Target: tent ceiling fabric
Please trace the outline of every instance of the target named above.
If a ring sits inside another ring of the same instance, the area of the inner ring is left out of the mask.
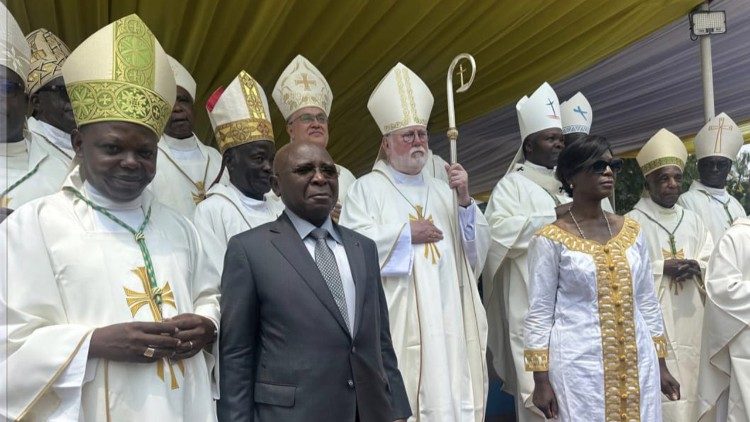
[[[640,147],[660,128],[665,127],[684,139],[689,135],[695,134],[704,124],[702,83],[700,67],[699,41],[691,41],[687,15],[615,54],[564,80],[552,84],[562,102],[580,90],[584,93],[592,106],[594,117],[591,133],[605,135],[617,153],[631,151]],[[724,110],[739,124],[750,119],[750,56],[746,53],[750,36],[750,1],[721,0],[712,3],[712,10],[726,10],[728,30],[726,34],[711,37],[716,114]],[[459,161],[470,171],[473,192],[485,192],[491,190],[505,171],[521,143],[514,102],[459,126]],[[444,157],[448,155],[448,146],[444,134],[435,134],[430,141],[433,150]]]
[[[328,79],[334,93],[329,150],[336,160],[359,175],[370,169],[378,148],[380,135],[366,108],[367,99],[381,77],[400,60],[423,78],[436,97],[431,130],[441,132],[447,125],[445,97],[445,72],[454,55],[467,51],[476,57],[478,68],[476,81],[467,93],[456,96],[458,124],[482,116],[531,92],[542,81],[556,82],[593,64],[688,13],[699,0],[569,0],[552,2],[545,0],[507,1],[439,0],[338,0],[285,1],[205,0],[7,0],[8,6],[26,33],[42,26],[58,34],[72,48],[100,27],[129,13],[137,13],[151,28],[169,54],[180,60],[193,74],[199,85],[196,104],[197,133],[204,141],[211,139],[210,127],[203,105],[209,94],[220,85],[226,85],[243,68],[256,78],[269,94],[279,74],[295,54],[303,54],[315,64]],[[498,178],[497,170],[475,160],[488,158],[489,149],[462,158],[473,160],[469,171],[491,172]],[[284,122],[276,107],[271,108],[277,139],[286,142]]]

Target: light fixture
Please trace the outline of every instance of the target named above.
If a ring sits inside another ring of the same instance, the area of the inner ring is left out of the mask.
[[[694,36],[701,36],[717,34],[722,34],[726,32],[726,16],[725,11],[705,11],[699,10],[690,13],[689,17],[691,34]]]

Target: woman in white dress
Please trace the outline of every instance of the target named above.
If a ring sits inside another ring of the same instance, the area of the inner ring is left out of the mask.
[[[558,159],[557,176],[573,199],[572,206],[553,223],[541,229],[532,240],[529,248],[530,306],[524,325],[526,370],[534,372],[535,388],[532,402],[549,418],[559,418],[565,421],[661,421],[661,390],[672,400],[679,400],[679,385],[665,366],[666,345],[661,310],[654,290],[648,252],[637,221],[602,211],[600,204],[614,190],[614,177],[622,165],[622,160],[612,157],[610,148],[603,137],[587,136],[566,147]]]

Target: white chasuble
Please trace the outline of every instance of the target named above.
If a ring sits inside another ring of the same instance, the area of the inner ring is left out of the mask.
[[[200,142],[195,135],[185,139],[172,138],[164,134],[158,145],[157,172],[149,187],[159,201],[177,211],[188,219],[192,219],[197,204],[205,199],[207,191],[219,173],[222,163],[222,157],[217,150]],[[226,171],[219,182],[225,185],[229,183]]]
[[[719,239],[709,262],[706,283],[707,297],[703,328],[703,334],[698,391],[698,414],[701,421],[717,422],[721,421],[742,422],[750,421],[750,218],[740,218],[728,229],[723,237]]]
[[[583,239],[551,224],[539,231],[529,245],[530,290],[529,295],[530,306],[524,322],[526,371],[547,371],[558,402],[560,421],[613,422],[630,421],[657,422],[662,421],[659,358],[666,356],[666,342],[661,312],[655,292],[648,251],[637,221],[626,218],[622,229],[605,244]]]
[[[732,224],[736,219],[746,216],[746,212],[738,200],[731,195],[724,189],[718,189],[709,187],[704,185],[697,180],[694,180],[691,185],[688,191],[683,193],[680,197],[678,204],[692,211],[700,216],[711,234],[714,244]]]
[[[37,135],[27,131],[24,140],[12,143],[0,143],[0,208],[16,209],[25,203],[37,198],[57,192],[60,188],[67,174],[67,167],[62,161],[50,155],[48,151],[42,146],[43,141]]]
[[[556,220],[555,206],[570,202],[570,198],[556,190],[551,192],[524,175],[516,165],[516,170],[505,175],[493,189],[485,214],[490,227],[491,241],[489,252],[483,273],[483,298],[489,326],[488,346],[492,354],[494,367],[504,382],[503,389],[516,396],[518,421],[545,421],[542,413],[533,405],[531,397],[534,386],[532,374],[524,371],[524,356],[523,319],[529,307],[527,255],[529,242],[536,231]],[[554,178],[544,185],[553,185]],[[552,178],[551,172],[546,178]]]
[[[75,152],[73,148],[71,134],[65,132],[47,123],[30,116],[27,120],[29,130],[39,137],[41,143],[50,155],[61,160],[64,164],[69,165],[75,156]]]
[[[339,174],[338,180],[339,184],[338,203],[343,204],[349,191],[349,190],[356,180],[355,176],[346,168],[340,165],[336,164],[337,169]]]
[[[235,235],[277,219],[284,209],[284,204],[274,195],[266,194],[263,201],[250,198],[242,194],[231,182],[228,187],[217,183],[207,192],[207,198],[197,206],[193,221],[200,235],[207,253],[213,258],[215,264],[219,269],[223,268],[224,257],[229,239]]]
[[[639,223],[648,248],[656,291],[662,309],[668,346],[667,365],[671,373],[680,384],[681,399],[677,401],[669,401],[666,397],[662,397],[663,420],[676,422],[697,420],[696,409],[697,391],[704,304],[703,282],[708,261],[713,249],[713,243],[710,234],[697,214],[678,205],[669,209],[662,207],[649,198],[645,197],[640,199],[628,216]],[[668,259],[689,259],[697,261],[701,268],[704,277],[695,277],[678,285],[669,277],[663,274],[664,262]]]
[[[143,232],[163,301],[160,310],[152,298],[143,255],[133,236],[67,189],[19,208],[4,222],[0,236],[7,272],[0,273],[0,298],[7,309],[7,360],[2,367],[3,387],[2,395],[8,399],[2,415],[11,419],[47,420],[71,399],[80,401],[80,421],[182,420],[189,421],[215,421],[211,374],[216,356],[205,351],[183,361],[163,359],[154,363],[137,363],[110,361],[78,354],[94,329],[113,324],[137,321],[154,321],[184,313],[194,313],[207,317],[219,326],[219,275],[204,252],[196,230],[189,221],[154,200],[147,191],[142,196],[142,214],[151,214]],[[82,360],[86,361],[85,379],[74,397],[57,395],[69,372]],[[84,190],[76,167],[65,184],[93,201],[93,197]]]
[[[380,160],[371,173],[362,177],[353,185],[343,206],[340,223],[376,241],[382,272],[382,282],[388,304],[392,340],[413,413],[410,421],[480,422],[484,418],[487,389],[487,371],[485,358],[487,325],[469,255],[478,266],[484,261],[487,227],[483,217],[474,203],[462,212],[470,213],[473,224],[465,224],[456,214],[453,193],[444,182],[422,175],[410,176],[397,173]],[[443,232],[444,239],[436,243],[411,244],[410,220],[428,219]]]

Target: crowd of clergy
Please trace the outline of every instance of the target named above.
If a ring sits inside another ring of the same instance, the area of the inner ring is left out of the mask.
[[[370,172],[358,178],[341,165],[279,168],[269,102],[262,86],[243,69],[203,105],[195,104],[196,82],[187,69],[166,53],[140,17],[131,14],[100,29],[71,51],[59,37],[43,28],[25,35],[2,3],[0,189],[2,264],[0,298],[3,308],[2,416],[10,420],[98,421],[265,420],[223,405],[224,376],[237,375],[229,355],[238,352],[222,345],[227,330],[243,331],[243,325],[225,323],[223,314],[241,302],[222,298],[222,269],[230,238],[281,219],[290,200],[275,181],[282,172],[338,179],[338,197],[327,224],[350,229],[374,240],[392,344],[410,411],[395,407],[384,420],[464,422],[485,420],[491,379],[496,374],[515,399],[516,420],[647,421],[750,421],[750,218],[724,186],[744,140],[736,122],[722,112],[696,131],[695,146],[699,176],[685,193],[680,190],[688,153],[681,139],[662,128],[641,147],[636,159],[646,181],[641,199],[625,217],[620,233],[609,228],[617,201],[611,182],[599,215],[577,215],[570,201],[577,187],[555,176],[559,156],[577,143],[607,141],[590,133],[594,112],[581,92],[562,103],[547,82],[516,104],[520,134],[518,152],[509,169],[497,169],[498,181],[483,212],[471,196],[467,171],[429,151],[428,123],[434,100],[428,86],[404,64],[395,64],[374,88],[366,105],[382,135],[379,154]],[[306,143],[325,152],[333,95],[326,77],[300,54],[280,73],[270,95],[283,116],[290,145]],[[206,145],[194,133],[194,112],[206,109],[219,150]],[[302,395],[276,404],[281,390],[266,388],[248,399],[267,406],[304,406]],[[582,171],[614,178],[623,163],[609,153]],[[357,318],[344,276],[342,303],[330,288],[349,329]],[[611,236],[605,243],[586,238],[582,229],[605,220]],[[578,231],[567,232],[554,222],[569,215]],[[401,383],[390,380],[387,388],[396,404]],[[350,422],[382,420],[360,412]],[[611,297],[615,280],[625,280],[621,293]],[[325,400],[334,413],[339,396]],[[294,339],[283,340],[294,350]]]

